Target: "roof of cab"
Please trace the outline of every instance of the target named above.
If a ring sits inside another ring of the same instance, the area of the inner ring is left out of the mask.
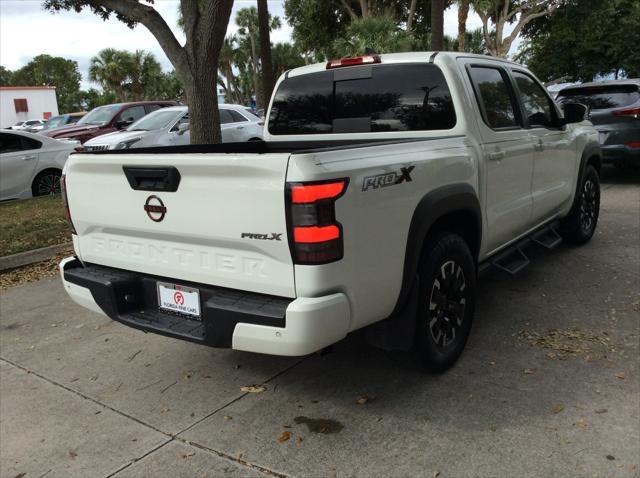
[[[489,60],[494,61],[498,61],[509,64],[521,66],[519,64],[507,59],[463,52],[447,52],[422,51],[418,52],[392,53],[380,54],[381,64],[402,63],[424,63],[435,62],[443,57],[454,58],[475,58],[485,61]],[[327,61],[303,66],[290,70],[284,74],[288,76],[296,76],[305,74],[318,72],[326,70]],[[344,68],[351,68],[351,66]]]

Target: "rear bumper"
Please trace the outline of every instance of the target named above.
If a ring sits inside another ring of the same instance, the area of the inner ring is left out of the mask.
[[[631,148],[625,145],[602,145],[601,148],[603,162],[607,163],[622,162],[627,162],[636,164],[640,164],[640,148]]]
[[[134,328],[214,347],[230,347],[237,350],[288,356],[298,356],[312,353],[340,340],[347,335],[350,318],[350,309],[346,296],[340,293],[314,298],[285,298],[190,283],[94,265],[83,265],[77,258],[71,257],[60,262],[60,271],[65,290],[76,303]],[[201,304],[201,321],[158,310],[156,287],[157,281],[174,282],[199,289]]]

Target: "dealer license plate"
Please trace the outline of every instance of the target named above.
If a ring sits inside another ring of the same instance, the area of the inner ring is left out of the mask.
[[[200,302],[199,293],[198,289],[181,286],[176,284],[157,282],[159,308],[193,317],[200,318]]]

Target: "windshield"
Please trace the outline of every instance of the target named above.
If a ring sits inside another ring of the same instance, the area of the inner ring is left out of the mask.
[[[181,112],[169,111],[161,109],[147,115],[131,125],[126,131],[145,131],[161,129],[167,127],[176,120],[176,117],[182,114]]]
[[[569,102],[575,102],[583,104],[594,110],[616,108],[632,105],[640,100],[640,93],[635,85],[609,85],[600,87],[571,88],[563,90],[558,94],[557,101],[561,104]]]
[[[65,117],[63,116],[56,116],[51,118],[47,121],[46,126],[49,128],[53,128],[61,126],[65,124]]]
[[[98,107],[94,109],[77,122],[79,124],[101,125],[110,122],[117,112],[121,109],[121,105],[109,105],[105,106]]]

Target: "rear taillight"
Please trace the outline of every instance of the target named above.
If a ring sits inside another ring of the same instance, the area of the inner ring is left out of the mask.
[[[627,145],[629,148],[636,149],[640,149],[640,141],[635,141],[633,142],[627,143]]]
[[[629,109],[618,110],[613,112],[613,115],[619,117],[632,117],[636,119],[640,118],[640,108],[627,108]]]
[[[342,226],[335,218],[335,203],[346,191],[348,183],[347,178],[327,181],[296,183],[287,183],[287,198],[289,233],[289,241],[294,263],[312,265],[324,264],[340,260],[343,256],[343,247]]]
[[[64,218],[68,221],[72,231],[72,234],[77,234],[71,218],[71,216],[68,202],[66,182],[66,176],[63,174],[60,179],[60,185],[63,204],[64,210]]]
[[[332,69],[353,66],[372,64],[376,64],[381,63],[381,59],[379,55],[373,54],[356,57],[339,59],[337,59],[328,61],[326,65],[326,69]]]

